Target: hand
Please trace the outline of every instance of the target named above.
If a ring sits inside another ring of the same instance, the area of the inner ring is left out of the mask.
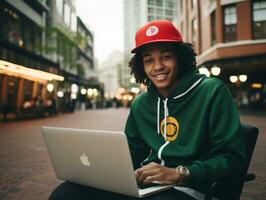
[[[136,170],[135,171],[136,178],[138,182],[146,184],[152,183],[153,181],[157,181],[161,183],[162,184],[175,184],[179,182],[180,177],[176,172],[175,168],[169,168],[161,165],[157,163],[152,162]]]

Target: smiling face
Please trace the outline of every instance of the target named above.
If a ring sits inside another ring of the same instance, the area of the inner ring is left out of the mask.
[[[178,83],[178,75],[177,77],[178,69],[178,64],[174,49],[172,45],[168,43],[154,43],[145,46],[142,51],[142,59],[145,73],[148,78],[154,85],[157,89],[160,94],[165,98],[169,96],[169,95],[176,86]]]

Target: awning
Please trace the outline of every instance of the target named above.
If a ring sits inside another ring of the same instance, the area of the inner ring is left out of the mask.
[[[39,70],[34,69],[20,65],[9,62],[2,60],[0,60],[0,74],[4,74],[6,75],[13,76],[26,79],[28,80],[35,81],[42,83],[46,83],[48,81],[54,81],[52,80],[62,81],[65,79],[63,78],[65,77],[54,74]]]

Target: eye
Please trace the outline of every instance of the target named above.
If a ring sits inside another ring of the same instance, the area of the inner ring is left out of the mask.
[[[168,60],[172,58],[172,55],[163,55],[162,58],[162,60]]]
[[[152,59],[150,58],[146,58],[143,60],[144,64],[148,64],[152,62]]]

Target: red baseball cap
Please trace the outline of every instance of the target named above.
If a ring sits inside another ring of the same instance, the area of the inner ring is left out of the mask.
[[[144,45],[151,43],[160,42],[183,42],[183,40],[182,36],[177,28],[173,25],[171,21],[165,20],[158,20],[150,22],[149,23],[142,27],[136,32],[135,39],[135,43],[136,45],[134,49],[132,49],[131,53],[135,53],[137,49],[138,49]]]

